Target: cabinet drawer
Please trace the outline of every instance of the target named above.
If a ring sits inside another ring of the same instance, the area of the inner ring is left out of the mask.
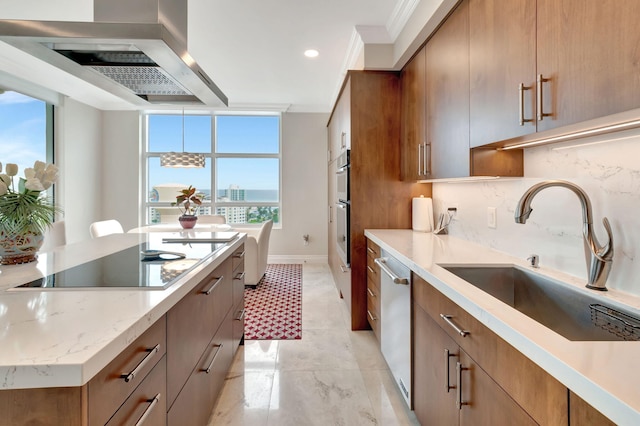
[[[241,245],[241,246],[236,249],[232,255],[232,266],[234,271],[236,270],[239,265],[244,264],[244,260],[245,252],[244,244]]]
[[[232,312],[233,316],[233,323],[232,327],[233,331],[233,348],[235,353],[236,349],[243,337],[244,333],[244,318],[245,314],[244,299],[241,299]]]
[[[179,426],[186,425],[206,425],[218,395],[222,387],[233,358],[232,337],[232,324],[233,316],[229,315],[225,320],[211,342],[207,345],[206,349],[197,363],[192,373],[167,414],[167,424]]]
[[[166,385],[166,355],[162,358],[148,375],[129,397],[108,422],[106,426],[137,425],[139,421],[141,425],[162,425],[166,424],[166,397],[165,393]]]
[[[167,361],[168,365],[167,378],[167,404],[170,406],[185,383],[196,364],[219,327],[222,321],[232,304],[232,259],[228,258],[167,313]]]
[[[413,273],[413,297],[415,302],[426,311],[441,328],[472,358],[539,424],[552,425],[566,425],[568,421],[567,389],[562,384],[522,354],[421,278]],[[449,316],[449,320],[459,328],[470,333],[463,337],[442,318],[441,314]],[[531,389],[536,389],[537,398],[531,398]]]
[[[104,425],[118,408],[140,384],[166,352],[166,320],[163,316],[123,351],[88,383],[88,416],[90,425]],[[162,397],[165,398],[164,391]]]
[[[369,324],[379,340],[380,338],[380,305],[379,288],[373,283],[371,279],[368,279],[367,294],[367,317]]]
[[[372,260],[380,257],[380,247],[374,242],[369,239],[367,239],[367,256]]]
[[[234,307],[239,303],[244,300],[245,282],[244,251],[242,251],[242,256],[239,261],[237,259],[234,253],[233,258],[233,272],[232,276],[233,284],[232,297],[233,303],[232,301]]]

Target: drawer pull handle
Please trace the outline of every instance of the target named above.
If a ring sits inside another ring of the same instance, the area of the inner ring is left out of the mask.
[[[377,318],[368,310],[367,309],[367,313],[369,317],[372,321],[377,321]]]
[[[367,247],[367,251],[370,253],[375,255],[376,253],[377,252],[370,247]]]
[[[223,346],[223,344],[221,343],[219,344],[214,345],[214,347],[217,347],[216,353],[214,355],[211,361],[207,367],[207,368],[201,370],[208,374],[212,371],[215,361]]]
[[[459,356],[457,354],[453,354],[447,349],[444,350],[445,356],[445,366],[446,388],[446,392],[448,393],[451,389],[455,389],[457,387],[455,386],[451,386],[449,378],[449,374],[450,364],[449,360],[451,357],[455,357]]]
[[[376,294],[372,292],[370,288],[367,288],[367,290],[368,294],[372,297],[376,297]]]
[[[135,426],[139,426],[142,425],[150,414],[153,409],[159,401],[161,394],[159,393],[151,399],[147,400],[149,404],[142,415],[139,419],[135,424]]]
[[[243,251],[239,253],[234,253],[233,256],[235,258],[243,258],[245,255],[245,251]]]
[[[244,319],[245,313],[245,309],[243,308],[240,312],[239,310],[239,315],[236,319],[236,321],[242,321]]]
[[[244,272],[237,274],[234,278],[234,280],[243,280],[245,276],[245,272]]]
[[[349,272],[348,268],[347,268],[342,265],[340,265],[340,269],[342,273],[347,273]]]
[[[127,373],[123,373],[120,377],[127,383],[134,379],[139,372],[160,349],[160,344],[157,344],[152,348],[144,350],[148,353],[137,365],[131,372]]]
[[[457,332],[460,336],[465,337],[469,334],[471,334],[469,332],[460,328],[455,324],[453,322],[451,319],[453,317],[450,315],[440,314],[440,317],[450,326]]]
[[[372,274],[376,274],[376,271],[373,269],[368,265],[367,264],[367,268]]]
[[[201,294],[210,295],[216,287],[219,284],[223,281],[224,277],[225,276],[221,276],[206,290],[201,291]]]
[[[456,365],[457,379],[456,408],[461,410],[463,405],[467,405],[470,404],[462,399],[462,371],[469,370],[469,368],[463,367],[461,363],[457,361]]]

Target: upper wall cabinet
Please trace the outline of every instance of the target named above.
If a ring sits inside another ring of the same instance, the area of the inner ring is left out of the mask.
[[[545,130],[625,111],[640,107],[640,30],[637,23],[640,12],[640,0],[617,0],[595,1],[573,0],[537,0],[537,75],[542,77],[542,100],[538,115],[538,131]]]
[[[536,48],[535,42],[536,20],[536,8],[535,1],[525,0],[470,0],[470,118],[470,146],[475,147],[535,132],[536,125],[533,115],[535,110]]]
[[[637,29],[637,18],[640,14],[640,4],[637,0],[603,1],[555,0],[470,0],[470,146],[475,147],[533,133],[552,129],[640,107],[640,49],[640,33]]]
[[[498,151],[494,149],[470,149],[470,127],[469,120],[470,98],[469,63],[469,1],[462,1],[427,43],[404,68],[402,74],[402,138],[403,180],[426,180],[462,178],[472,176],[523,176],[522,150]]]

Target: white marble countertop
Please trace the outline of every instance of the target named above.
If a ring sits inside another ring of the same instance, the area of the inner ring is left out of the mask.
[[[154,239],[161,240],[162,233],[144,234],[116,234],[65,246],[40,254],[37,262],[22,265],[0,266],[0,390],[42,387],[80,386],[85,384],[127,346],[143,333],[245,241],[247,234],[240,234],[238,238],[213,254],[204,246],[183,249],[192,257],[203,259],[199,264],[164,290],[130,288],[44,289],[13,289],[17,283],[27,282]]]
[[[530,269],[526,261],[459,238],[402,230],[366,230],[365,235],[406,265],[436,288],[594,407],[619,425],[640,425],[640,342],[604,341],[570,341],[442,268],[440,264],[491,264],[516,265]],[[605,292],[595,292],[584,287],[585,281],[553,270],[545,269],[543,265],[534,272],[556,280],[581,292],[585,292],[600,298],[604,304],[632,309],[640,314],[640,298],[612,290]]]

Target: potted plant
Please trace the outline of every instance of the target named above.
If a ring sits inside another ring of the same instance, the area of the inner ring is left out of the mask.
[[[180,190],[175,202],[172,203],[172,206],[178,206],[182,212],[182,214],[179,218],[179,222],[184,229],[190,229],[194,227],[197,221],[196,213],[201,204],[205,194],[200,193],[196,193],[196,189],[190,185],[188,188]]]
[[[58,178],[58,167],[37,160],[32,168],[26,168],[24,172],[24,178],[19,178],[17,189],[13,178],[18,174],[18,165],[7,163],[5,173],[2,173],[2,165],[0,162],[0,264],[15,264],[31,262],[37,260],[37,252],[42,245],[45,231],[52,223],[56,214],[61,211],[52,202],[45,192]]]

